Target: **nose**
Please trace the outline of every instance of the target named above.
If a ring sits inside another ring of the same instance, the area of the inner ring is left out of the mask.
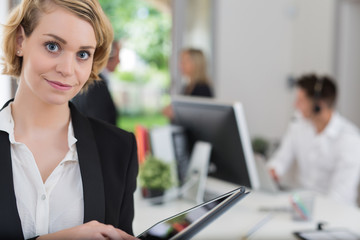
[[[70,76],[74,74],[75,62],[75,58],[73,54],[69,53],[64,53],[62,57],[58,59],[60,60],[59,61],[56,67],[56,71],[62,75],[62,76],[66,77]]]

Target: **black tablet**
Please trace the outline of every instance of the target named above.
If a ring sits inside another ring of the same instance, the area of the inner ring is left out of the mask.
[[[194,207],[157,223],[136,237],[143,240],[182,240],[189,239],[199,232],[210,223],[222,214],[250,192],[245,192],[245,187],[241,187],[220,196],[214,199],[201,204]]]

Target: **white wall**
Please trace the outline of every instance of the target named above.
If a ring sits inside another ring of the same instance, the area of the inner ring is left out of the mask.
[[[336,65],[336,71],[339,84],[339,95],[338,108],[341,113],[360,127],[360,110],[359,106],[360,100],[360,30],[360,1],[348,0],[340,0],[338,5],[339,15],[339,22],[337,35],[338,37],[337,51],[338,57],[338,61]]]
[[[295,14],[293,27],[294,31],[293,39],[294,41],[293,47],[292,64],[293,62],[292,72],[296,75],[302,74],[305,72],[310,72],[315,71],[320,74],[334,74],[335,35],[336,13],[336,0],[296,0],[294,3],[294,8]]]
[[[10,98],[11,94],[11,86],[9,78],[10,77],[0,74],[0,106],[1,106]],[[0,1],[0,24],[4,24],[8,13],[7,8],[8,10],[8,4],[7,6],[8,1]],[[0,41],[2,38],[2,30],[0,33]],[[0,68],[0,73],[1,71],[1,66]],[[2,54],[1,51],[0,54]]]
[[[194,1],[192,0],[188,0],[186,14],[185,24],[185,28],[186,34],[183,35],[184,39],[183,45],[186,47],[194,47],[199,48],[208,53],[211,51],[211,41],[209,32],[211,28],[210,24],[211,22],[211,2],[208,0],[198,0]]]
[[[261,136],[271,139],[277,139],[282,136],[293,113],[293,92],[288,86],[288,77],[297,75],[309,71],[316,71],[322,73],[333,73],[333,58],[334,46],[333,39],[334,5],[334,0],[235,0],[218,1],[217,0],[217,19],[215,47],[216,85],[217,94],[219,98],[232,101],[237,100],[243,102],[250,133],[251,136]]]
[[[292,16],[286,11],[290,7],[287,0],[227,0],[217,2],[218,8],[217,38],[215,42],[217,59],[216,60],[216,88],[218,98],[231,101],[238,100],[243,103],[250,134],[263,136],[272,138],[281,136],[291,115],[291,105],[292,97],[286,85],[286,80],[291,68],[291,52],[293,39],[292,34]]]

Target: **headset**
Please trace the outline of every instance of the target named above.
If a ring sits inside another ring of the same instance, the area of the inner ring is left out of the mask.
[[[316,81],[314,88],[314,103],[313,112],[316,114],[320,113],[321,111],[320,101],[321,97],[321,93],[323,89],[324,81],[324,79],[322,78],[318,78]]]

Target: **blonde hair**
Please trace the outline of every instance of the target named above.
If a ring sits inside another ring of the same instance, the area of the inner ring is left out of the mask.
[[[16,56],[16,36],[18,27],[23,26],[26,37],[29,37],[37,26],[43,13],[49,13],[55,5],[65,9],[91,24],[94,30],[97,44],[94,55],[92,69],[89,78],[84,87],[86,89],[95,80],[99,79],[98,74],[102,69],[106,65],[111,48],[111,44],[113,40],[113,31],[110,23],[97,0],[23,0],[10,14],[7,22],[4,27],[3,41],[2,46],[4,54],[3,61],[4,68],[2,73],[16,77],[19,77],[21,73],[22,63],[22,57]]]
[[[190,77],[192,81],[194,84],[199,83],[204,83],[209,84],[210,82],[207,74],[206,61],[205,57],[202,51],[198,49],[192,48],[187,48],[182,50],[182,54],[188,54],[194,67],[194,71],[192,73]]]

